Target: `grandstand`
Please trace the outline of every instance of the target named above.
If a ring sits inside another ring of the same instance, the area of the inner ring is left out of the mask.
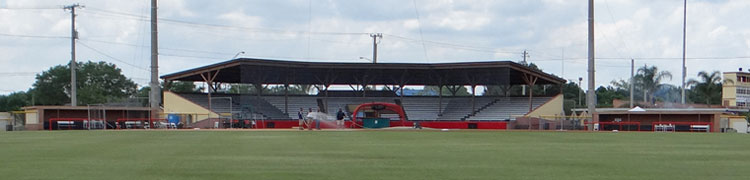
[[[502,121],[514,120],[514,116],[523,116],[533,112],[543,115],[555,115],[562,111],[560,93],[542,94],[525,93],[524,97],[510,97],[478,96],[474,94],[467,96],[456,96],[456,90],[460,87],[470,87],[469,91],[474,93],[477,86],[549,85],[558,86],[565,82],[563,79],[526,66],[508,61],[421,64],[415,63],[335,63],[305,62],[241,58],[161,76],[168,83],[174,81],[196,81],[205,82],[209,87],[206,93],[165,93],[164,109],[166,114],[173,112],[193,112],[207,113],[210,115],[201,119],[223,118],[242,119],[259,119],[274,122],[275,127],[295,120],[299,109],[334,113],[340,108],[349,113],[359,104],[375,102],[393,103],[402,106],[408,121],[453,122]],[[314,85],[319,88],[316,94],[290,94],[286,93],[264,94],[234,94],[220,93],[218,84],[251,84],[255,87],[262,87],[270,85]],[[403,90],[405,86],[434,86],[449,90],[453,94],[444,94],[441,90],[438,95],[416,96],[404,95]],[[362,88],[370,85],[389,86],[390,90],[373,91]],[[330,86],[338,86],[337,91],[328,91]],[[349,91],[340,89],[345,86],[352,87]],[[561,107],[539,107],[559,105]],[[459,123],[462,128],[467,123]]]
[[[439,98],[426,96],[403,97],[402,105],[409,120],[424,120],[453,121],[457,120],[482,121],[512,120],[516,116],[528,114],[527,97],[482,97],[476,98],[476,102],[480,107],[472,114],[471,97],[458,97],[444,98],[448,103],[441,108],[437,106]],[[212,97],[220,101],[213,101],[212,109],[215,113],[222,114],[230,112],[229,101],[218,97],[233,97],[233,99],[242,99],[242,101],[232,101],[234,114],[247,110],[239,107],[251,107],[253,112],[262,115],[262,119],[275,120],[288,120],[297,118],[296,112],[302,107],[306,113],[311,107],[315,112],[319,109],[327,109],[317,104],[324,99],[318,96],[288,96],[289,115],[284,113],[284,96],[265,96],[259,100],[253,95],[242,95],[216,94]],[[328,108],[332,111],[336,111],[340,108],[349,113],[352,111],[351,106],[371,102],[382,102],[395,103],[400,99],[397,97],[328,97]],[[179,95],[205,108],[209,108],[207,94],[191,93],[181,93]],[[551,97],[535,97],[533,101],[533,108],[537,107],[552,99]]]

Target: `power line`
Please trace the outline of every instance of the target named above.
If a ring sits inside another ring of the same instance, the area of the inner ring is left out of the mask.
[[[613,24],[615,27],[615,31],[617,39],[619,40],[628,52],[632,52],[627,44],[619,35],[622,35],[621,31],[620,33],[620,28],[618,27],[613,14],[609,6],[608,0],[605,0],[605,5],[607,9]],[[602,34],[604,35],[603,32]]]
[[[441,42],[432,41],[420,40],[396,35],[388,34],[384,34],[384,35],[395,38],[407,41],[411,41],[413,42],[422,44],[423,43],[430,45],[445,47],[459,49],[472,51],[483,52],[499,54],[520,54],[522,53],[507,51],[501,51],[493,50],[490,48],[486,48],[470,46],[454,44]]]
[[[413,0],[414,8],[417,19],[419,29],[421,44],[422,44],[425,60],[427,60],[429,63],[429,57],[427,52],[427,48],[425,44],[422,27],[421,24],[422,24],[416,0]]]
[[[187,49],[179,48],[171,48],[159,47],[159,50],[167,50],[178,51],[194,53],[212,54],[223,55],[231,55],[235,53],[225,52],[206,51],[204,50]],[[126,43],[115,42],[98,40],[90,39],[79,39],[81,40],[91,42],[100,43],[111,44],[128,46],[137,47],[151,47],[148,45],[142,45]]]
[[[291,61],[300,60],[313,60],[334,61],[345,61],[360,60],[358,59],[353,59],[355,58],[350,59],[336,58],[327,58],[311,57],[311,59],[304,57],[282,56],[273,56],[253,55],[248,55],[255,58],[266,59],[274,59],[293,60]],[[158,54],[161,56],[178,57],[188,58],[203,59],[225,60],[229,60],[225,57],[220,57],[198,56],[186,55],[167,53],[162,53]]]
[[[32,35],[28,35],[16,34],[12,34],[0,33],[0,36],[14,37],[31,38],[40,38],[57,39],[66,39],[71,37],[61,36],[50,36]]]
[[[0,72],[0,76],[36,76],[38,72]]]
[[[15,7],[9,8],[5,7],[7,8],[0,8],[0,10],[54,10],[52,9],[58,10],[64,7]]]
[[[288,33],[301,34],[308,34],[331,35],[369,35],[369,33],[359,33],[337,32],[332,32],[294,31],[274,29],[264,28],[248,27],[201,23],[170,19],[163,18],[159,18],[160,21],[170,23],[198,27],[206,27],[232,29],[247,30],[256,32],[290,34]],[[505,51],[498,51],[491,48],[485,48],[454,44],[441,42],[420,40],[405,37],[396,35],[387,35],[389,36],[404,40],[411,41],[422,44],[423,46],[427,45],[447,47],[458,49],[481,52],[501,54],[518,54],[517,52]],[[134,14],[127,13],[94,8],[86,8],[95,12],[98,12],[125,16],[129,18],[134,18],[139,20],[146,21],[148,17]]]
[[[298,34],[304,34],[311,33],[309,34],[330,35],[368,35],[368,33],[360,33],[338,32],[318,32],[296,31],[284,30],[267,28],[263,28],[240,26],[236,26],[216,24],[204,23],[200,23],[181,20],[162,18],[158,18],[159,21],[177,24],[197,26],[207,27],[222,28],[229,28],[234,29],[247,30],[257,32],[278,33],[287,34],[291,33]],[[95,8],[86,8],[90,10],[97,12],[113,14],[134,18],[138,20],[147,21],[149,17],[144,16],[140,15],[121,12],[114,11]]]
[[[108,54],[94,48],[82,42],[79,42],[79,44],[93,51],[110,58],[114,60],[125,64],[136,68],[137,69],[149,72],[150,71],[146,68],[142,67],[132,64],[120,59],[114,57]]]

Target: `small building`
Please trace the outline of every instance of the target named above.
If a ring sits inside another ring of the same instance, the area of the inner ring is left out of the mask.
[[[11,114],[7,112],[0,112],[0,131],[5,131],[7,130],[6,126],[11,124],[11,119],[12,121]]]
[[[723,78],[727,81],[723,84],[722,99],[722,105],[729,107],[738,107],[747,109],[750,108],[750,73],[744,72],[738,71],[740,72],[723,72]]]
[[[593,113],[594,127],[602,131],[609,131],[613,130],[626,131],[671,131],[694,132],[723,132],[730,128],[730,122],[736,121],[737,118],[745,119],[740,116],[735,115],[742,112],[748,112],[748,109],[712,108],[643,108],[637,107],[632,109],[626,108],[597,108],[595,113]],[[587,110],[585,109],[574,109],[579,112]]]
[[[24,107],[22,112],[25,114],[25,121],[23,121],[23,129],[28,130],[41,130],[50,129],[50,122],[61,121],[95,120],[103,122],[104,128],[116,128],[117,120],[130,119],[139,119],[149,118],[151,108],[145,107],[129,107],[107,106],[30,106],[28,107]],[[57,128],[56,123],[53,123],[53,129]],[[72,127],[72,124],[70,128],[80,128],[80,124],[78,127]],[[74,122],[78,124],[83,122]]]

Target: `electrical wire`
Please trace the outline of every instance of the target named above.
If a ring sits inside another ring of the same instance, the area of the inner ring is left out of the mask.
[[[169,48],[160,46],[158,50],[166,50],[177,51],[195,53],[211,54],[224,55],[232,55],[235,53],[227,52],[219,52],[211,51],[199,50],[191,49],[173,48]],[[142,45],[126,43],[115,42],[89,39],[88,39],[83,38],[78,40],[81,41],[91,42],[100,43],[111,44],[127,46],[140,47],[150,47],[150,45]]]
[[[416,0],[413,0],[413,3],[415,12],[417,19],[419,30],[421,42],[423,47],[424,57],[427,62],[431,61],[429,59],[429,57],[427,51],[427,47],[426,47],[423,35],[423,32],[421,24],[421,20]]]
[[[68,39],[71,37],[61,36],[46,36],[34,35],[30,35],[12,34],[0,33],[0,36],[14,37],[29,38],[39,38],[56,39]]]
[[[267,28],[263,28],[240,26],[236,26],[216,24],[204,23],[200,23],[181,20],[162,18],[158,18],[159,21],[167,23],[179,24],[184,25],[205,27],[220,28],[238,29],[238,30],[258,32],[276,33],[289,34],[291,33],[296,34],[303,34],[303,35],[308,33],[312,34],[325,35],[368,35],[368,33],[360,33],[338,32],[316,32],[296,31],[284,30]],[[86,8],[89,10],[96,12],[114,14],[124,16],[130,18],[134,18],[138,20],[147,21],[149,17],[139,15],[121,12],[107,10],[95,8]]]
[[[485,48],[477,47],[462,45],[454,44],[441,42],[431,41],[426,41],[415,39],[405,37],[396,35],[388,34],[383,34],[385,35],[394,38],[403,40],[406,42],[410,42],[417,43],[423,45],[430,45],[438,47],[442,47],[458,49],[466,50],[470,51],[483,52],[498,54],[522,54],[518,52],[502,51],[493,50],[488,48]]]
[[[150,72],[150,70],[146,68],[135,65],[127,62],[123,60],[119,59],[101,51],[89,46],[85,43],[81,42],[77,43],[95,52],[110,58],[114,60],[130,66],[135,67],[135,69],[137,69]]]
[[[52,9],[56,10],[63,9],[63,7],[12,7],[10,8],[6,7],[4,8],[0,8],[0,10],[54,10]]]

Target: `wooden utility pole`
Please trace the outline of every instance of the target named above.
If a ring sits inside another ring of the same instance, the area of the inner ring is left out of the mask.
[[[382,33],[374,33],[369,36],[373,38],[373,57],[372,59],[373,63],[377,63],[377,46],[378,42],[377,40],[378,38],[382,38]]]
[[[71,99],[71,106],[77,106],[77,82],[76,70],[77,68],[75,44],[76,39],[78,39],[78,34],[75,27],[75,18],[76,16],[75,9],[81,7],[79,4],[72,4],[74,5],[65,6],[63,9],[70,10],[71,14],[71,59],[70,63],[71,75],[71,87],[70,91]]]

